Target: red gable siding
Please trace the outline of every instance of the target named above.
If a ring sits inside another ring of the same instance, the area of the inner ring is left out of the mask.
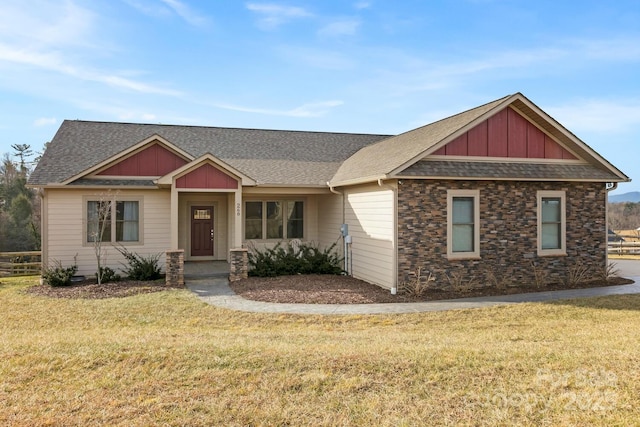
[[[98,175],[111,176],[162,176],[186,164],[188,162],[157,143],[131,156],[98,173]]]
[[[238,182],[233,178],[227,175],[218,169],[209,164],[206,164],[181,177],[176,180],[176,188],[195,188],[218,189],[238,189]]]
[[[514,110],[508,108],[501,111],[436,151],[436,155],[495,157],[524,158],[566,159],[577,159],[573,155]]]

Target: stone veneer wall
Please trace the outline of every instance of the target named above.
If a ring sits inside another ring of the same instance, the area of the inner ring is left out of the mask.
[[[235,249],[230,249],[230,268],[229,281],[232,282],[248,278],[248,249],[244,248],[239,248]]]
[[[536,286],[534,269],[545,272],[547,283],[560,283],[565,281],[569,269],[579,263],[588,268],[590,278],[601,274],[606,267],[606,191],[604,183],[477,181],[449,181],[403,180],[398,189],[398,285],[410,281],[419,267],[423,277],[431,273],[435,276],[434,287],[445,287],[451,283],[447,277],[461,277],[466,285],[473,287],[523,285]],[[448,189],[480,189],[480,259],[447,260],[447,193]],[[537,194],[538,190],[566,190],[566,256],[537,256]]]
[[[167,286],[185,286],[184,275],[184,250],[166,251],[166,266],[165,264],[166,278],[165,282]]]

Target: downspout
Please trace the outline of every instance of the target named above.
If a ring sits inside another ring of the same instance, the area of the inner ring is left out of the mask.
[[[393,228],[394,232],[393,239],[393,258],[392,262],[393,268],[393,282],[391,290],[392,295],[397,295],[398,267],[398,199],[398,187],[393,185],[384,183],[382,177],[377,180],[379,187],[391,190],[393,194]]]
[[[606,244],[605,259],[605,268],[608,268],[609,262],[608,254],[609,240],[609,229],[608,216],[609,206],[608,197],[608,193],[618,188],[618,182],[614,182],[612,183],[606,183],[606,189],[607,193],[605,203],[605,240]]]
[[[334,188],[336,187],[331,186],[329,182],[327,182],[327,186],[328,186],[331,193],[341,196],[342,200],[342,215],[341,219],[342,224],[345,224],[346,216],[346,212],[344,192],[339,191]],[[344,271],[348,273],[349,267],[348,262],[349,264],[348,255],[347,241],[342,234],[343,243],[343,247]]]

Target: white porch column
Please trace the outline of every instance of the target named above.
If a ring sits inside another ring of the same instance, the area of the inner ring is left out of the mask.
[[[171,219],[170,231],[171,237],[171,250],[178,250],[178,225],[179,203],[179,194],[175,185],[175,179],[171,188],[170,220]]]
[[[233,234],[231,249],[238,248],[242,248],[242,223],[243,225],[242,216],[243,209],[242,202],[242,187],[238,186],[241,187],[235,192],[234,203],[234,224],[232,236]]]

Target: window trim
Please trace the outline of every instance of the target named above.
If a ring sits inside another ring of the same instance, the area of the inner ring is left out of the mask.
[[[247,199],[243,200],[242,232],[243,236],[243,241],[252,240],[252,241],[269,242],[298,239],[304,240],[307,235],[307,200],[304,198],[291,198],[265,197],[267,198],[253,199]],[[288,202],[299,202],[303,203],[302,218],[302,237],[288,237],[288,219],[283,211],[282,220],[282,225],[283,237],[267,238],[267,233],[268,229],[267,222],[267,203],[274,202],[280,203],[284,210]],[[246,239],[246,204],[251,202],[260,202],[262,205],[262,229],[262,239]]]
[[[111,209],[111,240],[102,242],[104,244],[111,244],[109,245],[120,244],[126,246],[140,246],[144,245],[144,198],[141,196],[122,196],[118,195],[108,199],[98,196],[83,196],[82,242],[82,246],[86,247],[93,246],[93,242],[87,240],[88,212],[88,202],[108,201],[112,202]],[[138,202],[138,241],[116,241],[117,216],[115,211],[117,206],[117,202],[130,202],[133,201]]]
[[[480,208],[479,204],[480,194],[480,189],[472,190],[468,190],[447,190],[447,259],[480,259]],[[474,209],[474,250],[467,252],[453,252],[453,199],[460,197],[473,197]]]
[[[539,190],[537,193],[537,252],[538,256],[566,256],[566,191],[560,190]],[[556,249],[542,249],[542,231],[543,227],[542,216],[542,202],[544,198],[560,198],[560,218],[561,222],[560,229],[561,234],[560,239],[560,243],[561,247]]]

